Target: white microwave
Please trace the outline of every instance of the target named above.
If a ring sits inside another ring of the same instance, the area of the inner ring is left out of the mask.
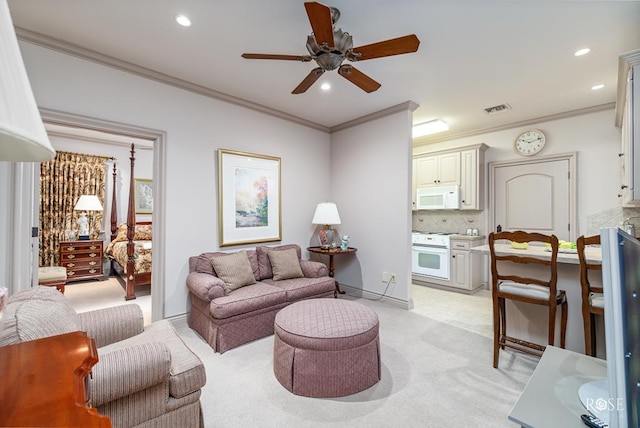
[[[460,186],[434,186],[436,187],[417,188],[416,205],[416,210],[422,210],[449,209],[460,209]]]

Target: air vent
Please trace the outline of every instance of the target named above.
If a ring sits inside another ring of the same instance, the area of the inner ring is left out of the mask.
[[[483,109],[490,115],[495,114],[511,110],[511,108],[507,103],[503,104]]]

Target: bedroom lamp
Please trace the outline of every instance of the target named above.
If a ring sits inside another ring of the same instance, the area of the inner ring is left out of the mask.
[[[80,214],[80,218],[78,219],[79,229],[80,227],[78,240],[90,240],[91,231],[90,228],[93,223],[93,211],[102,211],[103,209],[102,205],[96,195],[81,195],[73,210],[82,211],[87,211],[91,213],[91,219],[88,221],[84,212]]]
[[[46,133],[26,72],[6,0],[0,0],[0,161],[25,162],[45,162],[54,158],[55,152]]]
[[[327,202],[317,204],[317,206],[312,220],[312,224],[321,225],[325,226],[318,233],[318,240],[321,247],[326,248],[335,246],[336,242],[337,234],[335,230],[331,228],[332,225],[341,224],[341,220],[335,203]]]

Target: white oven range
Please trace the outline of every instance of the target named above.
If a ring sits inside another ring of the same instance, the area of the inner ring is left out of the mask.
[[[412,274],[419,276],[430,277],[445,280],[450,280],[450,235],[454,233],[435,233],[412,232]]]

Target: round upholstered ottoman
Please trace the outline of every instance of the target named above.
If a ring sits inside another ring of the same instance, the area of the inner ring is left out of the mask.
[[[355,302],[330,298],[304,300],[291,304],[278,312],[275,319],[274,348],[274,372],[277,379],[286,389],[297,395],[312,397],[338,397],[353,394],[369,388],[380,380],[379,322],[376,313],[366,306]]]

